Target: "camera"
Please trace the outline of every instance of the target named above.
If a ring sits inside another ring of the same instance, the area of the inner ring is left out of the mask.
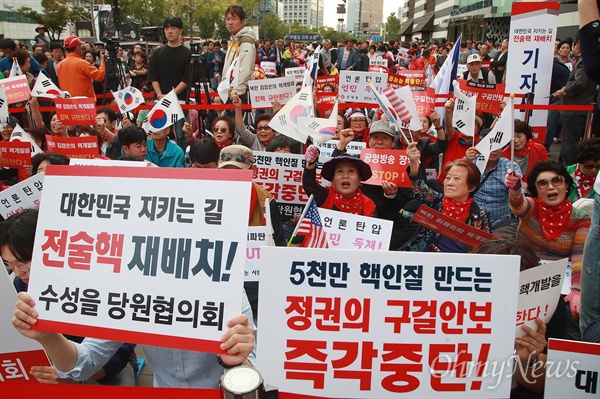
[[[101,39],[105,44],[106,50],[107,51],[110,58],[116,58],[118,57],[117,52],[120,45],[121,44],[117,41],[105,37]]]

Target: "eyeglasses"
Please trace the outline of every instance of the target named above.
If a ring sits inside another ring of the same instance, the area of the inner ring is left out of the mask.
[[[585,164],[583,165],[586,169],[591,170],[598,170],[600,169],[600,165],[592,164]]]
[[[538,189],[544,189],[544,190],[549,188],[549,184],[552,184],[553,188],[564,184],[565,180],[565,177],[561,175],[557,175],[548,180],[549,179],[543,179],[536,181],[536,185]]]
[[[228,128],[226,127],[218,127],[216,126],[212,128],[213,133],[218,133],[220,129],[221,134],[222,133],[224,133],[228,132]]]
[[[235,161],[243,163],[247,163],[252,164],[253,162],[252,160],[248,158],[244,155],[240,153],[236,153],[234,154],[226,152],[220,155],[220,157],[221,161],[226,162],[235,159]]]
[[[15,271],[15,268],[18,268],[21,272],[26,273],[30,271],[30,269],[31,261],[23,262],[17,260],[12,262],[3,261],[4,265],[8,268],[13,271]]]
[[[257,126],[256,130],[258,131],[265,130],[269,130],[271,129],[268,125],[265,125],[261,126]]]

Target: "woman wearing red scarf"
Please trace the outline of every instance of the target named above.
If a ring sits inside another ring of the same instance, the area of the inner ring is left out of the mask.
[[[419,173],[420,152],[417,147],[417,143],[410,143],[407,149],[407,155],[410,161],[410,177],[412,181],[415,198],[421,203],[457,220],[486,232],[490,232],[491,223],[488,212],[480,208],[474,201],[474,194],[481,185],[480,180],[481,175],[476,165],[469,161],[462,159],[447,163],[444,168],[444,194],[440,193],[432,189],[423,179],[423,175]],[[463,244],[443,236],[421,226],[415,235],[401,250],[433,252],[448,252],[461,253],[468,252],[469,248]]]
[[[579,142],[577,148],[577,163],[566,168],[576,184],[569,194],[568,199],[573,203],[582,198],[594,199],[595,195],[594,184],[598,173],[600,169],[600,138],[593,138]]]
[[[331,209],[343,212],[371,217],[375,216],[376,204],[360,191],[361,182],[369,179],[372,175],[371,167],[358,158],[347,156],[340,156],[332,159],[324,164],[321,174],[323,178],[331,182],[332,186],[326,188],[318,184],[316,180],[316,164],[319,154],[319,149],[311,144],[305,154],[306,163],[303,175],[303,188],[307,195],[313,195],[317,206],[327,209]]]
[[[215,119],[212,124],[212,128],[213,138],[215,142],[218,146],[220,150],[230,145],[235,144],[233,140],[235,132],[235,126],[233,121],[230,117],[226,116],[220,116]]]
[[[523,180],[526,184],[528,181],[527,177],[533,166],[539,161],[548,160],[548,155],[545,147],[541,144],[534,141],[531,127],[523,121],[515,120],[514,135],[514,160],[519,166],[525,177]],[[509,159],[511,159],[511,150],[509,145],[502,153],[502,157]]]
[[[563,165],[556,161],[539,161],[531,170],[528,176],[530,197],[523,198],[521,191],[521,175],[512,173],[510,169],[505,178],[505,184],[509,189],[509,198],[511,210],[520,220],[517,236],[517,240],[532,247],[541,260],[556,260],[567,257],[572,263],[571,292],[564,300],[570,302],[571,314],[578,319],[580,295],[580,281],[584,243],[590,226],[590,218],[586,213],[573,207],[567,196],[573,188],[573,180]]]

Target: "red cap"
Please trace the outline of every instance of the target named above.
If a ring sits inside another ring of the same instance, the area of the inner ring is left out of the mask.
[[[73,48],[77,46],[86,43],[83,41],[78,37],[74,35],[72,35],[67,37],[64,41],[64,47],[67,48]]]

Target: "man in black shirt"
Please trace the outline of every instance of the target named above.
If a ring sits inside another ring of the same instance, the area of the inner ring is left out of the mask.
[[[155,50],[152,55],[148,75],[148,82],[151,83],[156,95],[159,100],[167,94],[174,88],[180,100],[185,100],[185,95],[188,82],[191,54],[191,50],[181,44],[181,38],[183,25],[182,20],[178,17],[168,17],[164,22],[163,26],[167,44]],[[185,151],[187,145],[187,141],[183,129],[183,125],[186,119],[182,119],[173,124],[178,145]]]

